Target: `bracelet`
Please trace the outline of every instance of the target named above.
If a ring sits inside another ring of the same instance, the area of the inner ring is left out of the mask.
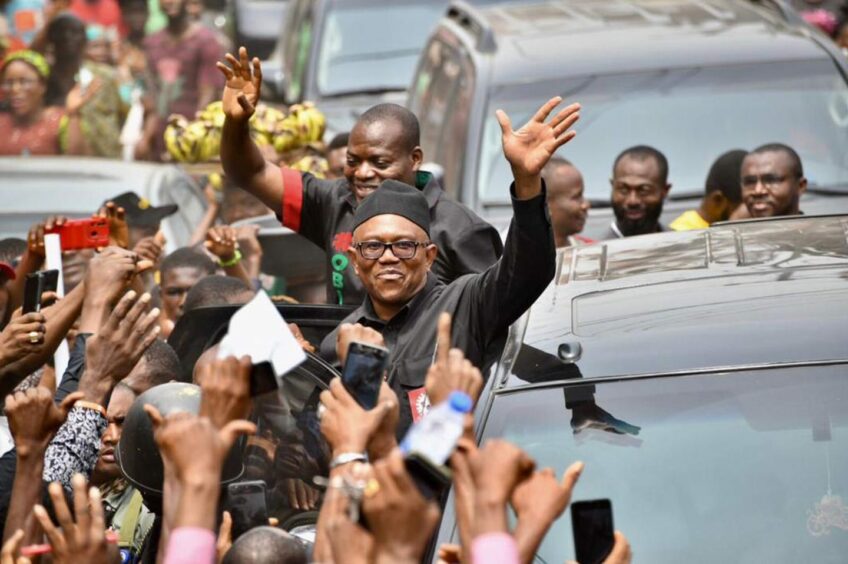
[[[366,463],[368,462],[368,458],[366,454],[361,452],[345,452],[334,457],[330,464],[330,469],[334,469],[340,466],[354,462],[361,462]]]
[[[224,261],[219,259],[219,265],[225,268],[234,266],[242,260],[243,256],[240,250],[236,248],[233,256],[230,260]]]
[[[102,405],[92,402],[81,400],[79,400],[74,403],[74,407],[85,409],[90,409],[98,412],[106,418],[106,409]]]

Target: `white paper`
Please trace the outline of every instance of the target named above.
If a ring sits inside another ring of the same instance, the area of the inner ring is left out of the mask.
[[[59,273],[56,293],[60,298],[64,296],[64,292],[62,258],[60,236],[57,234],[44,234],[45,254],[45,266],[47,270],[57,269]],[[61,384],[62,379],[68,366],[70,353],[67,340],[63,339],[54,353],[54,361],[55,371],[57,375],[57,385]]]
[[[253,299],[238,310],[230,320],[227,333],[220,343],[218,358],[247,355],[251,357],[253,364],[269,361],[278,377],[288,372],[306,360],[306,355],[277,309],[265,292],[259,291]]]

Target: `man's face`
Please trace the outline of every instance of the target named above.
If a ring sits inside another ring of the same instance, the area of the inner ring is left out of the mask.
[[[327,157],[329,166],[329,170],[327,174],[327,179],[335,179],[344,177],[345,173],[345,164],[347,153],[347,147],[340,147],[329,152]]]
[[[152,226],[129,226],[128,230],[129,232],[129,247],[132,249],[143,238],[155,236],[159,228],[159,224]]]
[[[142,3],[136,3],[121,9],[122,19],[131,33],[143,33],[149,14],[147,5]]]
[[[54,50],[57,56],[68,57],[72,57],[78,54],[83,54],[86,46],[87,40],[84,25],[75,23],[73,24],[65,25],[56,39],[54,46]]]
[[[626,155],[616,164],[611,181],[612,189],[611,201],[617,224],[625,236],[657,232],[659,218],[662,212],[663,202],[671,186],[663,183],[660,177],[658,164],[654,158],[636,159]]]
[[[113,391],[107,409],[107,418],[108,424],[101,440],[100,456],[97,462],[96,469],[98,474],[108,479],[113,479],[121,476],[121,472],[115,458],[115,449],[120,439],[125,418],[135,398],[133,392],[124,386],[116,386]]]
[[[187,293],[199,280],[205,277],[205,273],[198,269],[193,267],[175,267],[162,274],[161,289],[161,301],[163,310],[167,318],[174,323],[180,318],[183,312],[183,307]]]
[[[394,307],[402,306],[415,296],[425,284],[427,274],[437,254],[437,249],[434,244],[422,245],[430,240],[423,229],[406,218],[395,215],[378,215],[361,224],[354,232],[353,244],[378,241],[385,243],[394,243],[400,241],[413,241],[419,243],[412,258],[403,260],[396,257],[392,249],[386,249],[379,259],[365,259],[358,249],[352,245],[348,252],[357,274],[375,305]]]
[[[554,169],[552,173],[546,178],[547,198],[553,229],[558,238],[563,239],[583,231],[590,203],[584,197],[584,184],[582,176],[574,166],[563,165]]]
[[[385,120],[367,124],[357,123],[351,131],[344,170],[344,174],[357,201],[360,202],[380,185],[383,180],[393,179],[415,186],[416,172],[419,168],[423,159],[423,154],[419,146],[410,151],[405,147],[400,122]]]
[[[743,159],[741,174],[742,198],[751,216],[755,218],[794,215],[799,214],[799,202],[801,195],[806,189],[807,180],[794,174],[791,158],[784,151],[772,151],[768,152],[750,154]]]
[[[170,19],[182,17],[187,14],[186,6],[188,1],[184,0],[160,0],[160,6],[163,13]]]

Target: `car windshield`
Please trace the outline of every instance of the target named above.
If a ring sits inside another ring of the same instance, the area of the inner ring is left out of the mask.
[[[318,89],[322,95],[328,96],[362,92],[405,90],[411,81],[418,56],[432,28],[446,7],[442,2],[422,2],[415,3],[405,2],[393,5],[378,3],[370,5],[337,6],[328,13],[321,40],[317,74]]]
[[[500,129],[495,118],[495,109],[502,108],[508,112],[515,128],[527,121],[548,95],[560,94],[567,102],[578,101],[582,104],[581,120],[575,126],[579,136],[559,153],[574,163],[583,173],[587,198],[601,202],[609,201],[611,168],[615,156],[628,147],[647,143],[665,153],[670,165],[671,196],[700,195],[711,163],[723,152],[738,148],[749,150],[769,142],[784,142],[799,151],[810,186],[848,191],[848,88],[831,61],[803,61],[710,68],[693,68],[604,76],[590,76],[549,83],[507,86],[491,93],[480,157],[478,192],[484,203],[505,203],[506,187],[512,178],[502,154]]]
[[[610,498],[615,528],[625,533],[640,561],[657,563],[693,561],[750,563],[771,562],[843,563],[848,550],[848,387],[845,365],[818,367],[802,367],[632,380],[497,394],[485,425],[484,438],[497,437],[520,445],[541,467],[553,467],[559,475],[576,459],[586,464],[571,501]],[[552,527],[538,553],[537,562],[561,562],[574,557],[570,515],[563,515]],[[602,419],[617,433],[598,430]]]

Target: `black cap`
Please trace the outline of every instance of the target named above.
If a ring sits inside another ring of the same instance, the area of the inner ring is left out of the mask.
[[[150,202],[144,198],[133,192],[125,192],[109,200],[117,206],[122,207],[125,211],[128,225],[133,226],[153,226],[158,225],[161,220],[175,213],[178,209],[177,204],[172,204],[156,207],[152,206]]]
[[[399,215],[411,221],[423,229],[429,236],[430,222],[429,206],[425,197],[421,191],[414,187],[396,180],[384,180],[379,187],[358,206],[354,214],[353,230],[366,221],[378,215]]]

